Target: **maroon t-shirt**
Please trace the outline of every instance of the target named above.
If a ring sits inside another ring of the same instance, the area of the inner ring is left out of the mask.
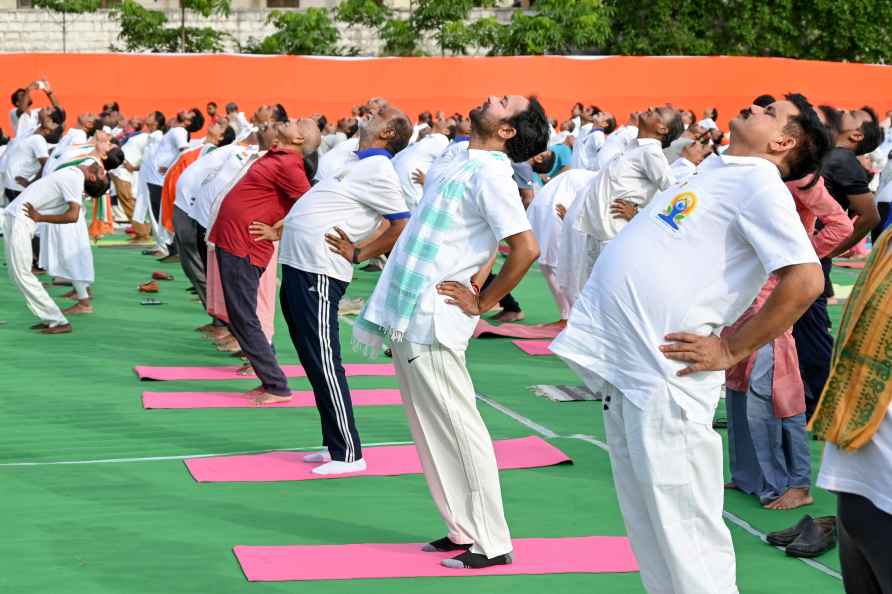
[[[272,226],[286,216],[294,202],[311,188],[305,172],[303,157],[293,152],[273,148],[258,159],[224,198],[208,240],[233,255],[240,257],[248,257],[253,265],[266,269],[273,252],[273,244],[268,241],[255,241],[249,232],[249,226],[254,220]]]

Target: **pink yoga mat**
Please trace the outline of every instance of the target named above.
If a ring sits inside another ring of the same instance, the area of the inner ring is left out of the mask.
[[[551,344],[551,341],[526,340],[513,340],[513,344],[529,355],[534,356],[540,356],[553,355],[554,353],[548,349]]]
[[[866,261],[860,260],[862,261],[834,261],[833,265],[838,267],[854,269],[864,269]]]
[[[306,452],[285,452],[281,451],[259,454],[210,457],[187,459],[185,463],[194,479],[199,482],[265,482],[309,480],[358,476],[391,476],[422,473],[422,469],[414,445],[363,448],[363,455],[369,469],[361,473],[335,476],[321,476],[310,472],[315,465],[303,462],[302,458]],[[496,441],[494,443],[498,467],[502,470],[544,467],[573,462],[562,451],[537,436]]]
[[[528,339],[548,339],[555,338],[563,329],[556,325],[529,325],[514,323],[506,323],[498,325],[489,324],[487,321],[480,319],[474,333],[474,338],[499,337],[521,338]]]
[[[290,402],[263,405],[259,407],[240,392],[143,392],[143,408],[148,409],[193,409],[216,408],[292,408],[315,407],[315,399],[312,391],[295,391]],[[353,406],[398,405],[402,403],[399,389],[357,389],[351,391]]]
[[[136,366],[134,369],[140,380],[172,381],[177,380],[221,380],[244,379],[256,379],[256,375],[238,375],[239,366],[211,367],[166,367]],[[395,376],[395,370],[393,364],[344,364],[347,376]],[[305,377],[305,373],[301,365],[284,365],[282,368],[287,377]]]
[[[422,544],[363,544],[303,546],[235,546],[234,552],[247,579],[252,582],[429,577],[456,577],[506,575],[532,575],[570,573],[625,573],[638,571],[638,565],[627,537],[590,536],[557,538],[513,538],[514,560],[512,564],[477,570],[459,570],[443,567],[439,561],[455,556],[457,553],[427,553],[420,550]]]

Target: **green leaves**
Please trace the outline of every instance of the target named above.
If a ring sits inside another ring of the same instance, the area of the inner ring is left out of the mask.
[[[101,5],[101,0],[34,0],[33,3],[34,8],[40,8],[50,10],[56,12],[62,12],[79,14],[93,12],[99,9]]]
[[[277,31],[259,42],[250,44],[245,49],[248,53],[269,54],[324,55],[338,55],[338,32],[326,9],[310,8],[303,12],[291,11],[272,11],[267,20],[274,25]]]
[[[142,52],[179,52],[184,37],[186,53],[217,52],[223,51],[224,34],[210,27],[197,27],[169,28],[165,26],[168,21],[166,16],[162,11],[150,10],[132,0],[123,0],[122,4],[112,11],[114,17],[119,21],[121,28],[118,39],[124,43],[122,47],[111,47],[112,51]],[[212,0],[218,4],[222,4],[224,0]],[[223,10],[222,6],[218,6],[214,11]],[[228,11],[228,0],[226,2]]]
[[[352,25],[358,25],[373,28],[379,28],[392,16],[392,12],[381,0],[343,0],[336,9],[336,20]]]

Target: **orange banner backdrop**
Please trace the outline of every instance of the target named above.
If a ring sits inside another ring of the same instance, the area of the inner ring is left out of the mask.
[[[220,105],[233,100],[249,115],[258,104],[280,102],[293,114],[325,113],[330,119],[348,114],[351,106],[373,96],[384,96],[414,118],[422,109],[466,112],[488,94],[538,94],[549,113],[560,119],[566,118],[573,103],[579,100],[614,112],[621,121],[629,111],[667,100],[679,107],[693,109],[699,118],[708,105],[719,108],[719,124],[726,129],[728,119],[760,93],[804,92],[812,101],[844,107],[872,105],[882,114],[892,106],[892,66],[815,62],[770,58],[721,57],[570,57],[356,58],[350,59],[286,56],[108,54],[0,54],[0,81],[5,95],[37,78],[47,77],[70,114],[99,110],[104,102],[118,100],[125,115],[141,115],[157,108],[167,114],[214,100]],[[37,106],[46,103],[39,93],[35,93]],[[0,126],[8,128],[6,117]]]

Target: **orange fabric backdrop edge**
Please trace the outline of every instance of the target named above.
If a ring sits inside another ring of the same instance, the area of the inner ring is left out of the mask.
[[[882,116],[892,105],[892,66],[804,61],[776,58],[718,57],[545,57],[371,58],[349,59],[289,56],[114,54],[0,54],[0,76],[8,107],[11,91],[37,78],[47,77],[70,115],[99,110],[104,102],[117,100],[126,115],[142,115],[156,108],[167,114],[214,100],[220,105],[233,100],[249,115],[259,104],[281,102],[293,114],[325,113],[331,120],[348,114],[351,106],[373,96],[385,96],[414,119],[422,109],[466,112],[488,94],[538,94],[550,115],[565,120],[574,101],[596,104],[615,113],[622,121],[630,110],[668,101],[679,107],[693,109],[699,118],[704,108],[715,105],[720,111],[719,124],[726,130],[728,119],[759,93],[803,92],[812,102],[847,107],[873,105]],[[43,106],[47,101],[37,91],[34,104]],[[8,130],[8,117],[0,125]]]

